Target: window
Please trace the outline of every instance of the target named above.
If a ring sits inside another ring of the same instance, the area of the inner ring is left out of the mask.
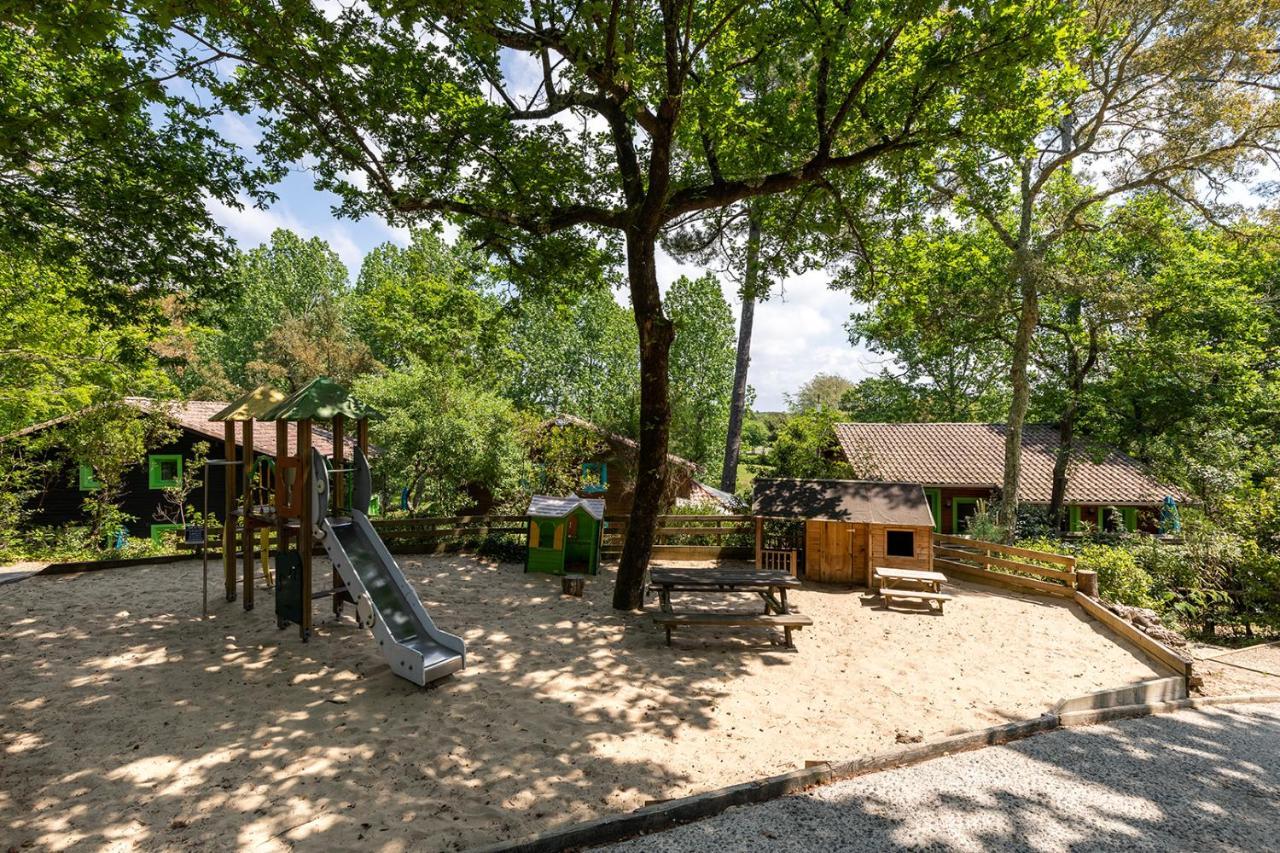
[[[555,546],[555,531],[556,525],[555,521],[545,520],[539,522],[539,540],[538,547],[552,550]]]
[[[93,491],[101,488],[101,483],[94,478],[92,468],[87,465],[79,465],[78,470],[79,491]]]
[[[908,530],[887,530],[886,535],[886,555],[900,557],[915,557],[915,532]]]
[[[180,485],[182,478],[182,456],[175,454],[157,454],[148,456],[149,489],[160,489]]]
[[[175,531],[181,531],[184,529],[182,525],[176,524],[152,524],[150,527],[150,538],[153,544],[157,546],[162,546],[172,542],[173,538],[171,534]]]
[[[968,498],[958,497],[952,499],[952,533],[958,535],[967,533],[967,520],[976,513],[977,498]]]
[[[926,488],[924,491],[930,507],[933,519],[933,526],[934,532],[942,532],[941,528],[940,493],[940,489],[934,488]]]
[[[582,491],[589,493],[604,493],[607,489],[607,462],[583,462],[582,467],[582,478],[583,482]]]

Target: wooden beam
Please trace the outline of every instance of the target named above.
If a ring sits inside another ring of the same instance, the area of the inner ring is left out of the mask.
[[[982,564],[986,566],[1008,569],[1037,575],[1062,580],[1074,585],[1075,573],[1071,571],[1064,571],[1036,565],[989,556],[985,554],[950,548],[937,547],[935,551],[936,556],[956,560],[965,560]]]
[[[960,575],[968,579],[1023,590],[1038,592],[1070,599],[1074,594],[1074,589],[1062,585],[984,569],[979,567],[939,558],[934,559],[934,571]]]
[[[345,497],[346,474],[341,471],[347,467],[345,463],[345,417],[341,414],[336,414],[333,420],[333,467],[338,472],[333,475],[331,512],[334,517],[341,515],[344,509]],[[331,571],[331,584],[335,592],[331,599],[332,611],[335,616],[340,615],[344,601],[353,600],[345,591],[345,586],[338,570],[335,565]],[[336,592],[340,588],[343,592]]]
[[[761,568],[762,553],[763,549],[763,517],[754,517],[754,538],[755,566],[757,569]]]
[[[254,422],[250,419],[243,422],[242,429],[242,457],[244,461],[242,468],[243,497],[242,501],[243,515],[242,542],[243,558],[243,607],[247,612],[254,608],[254,553],[253,530],[248,521],[253,508],[253,495],[252,482],[253,472]]]
[[[297,424],[298,444],[298,456],[301,461],[299,475],[301,481],[300,522],[298,530],[298,545],[301,562],[301,621],[299,625],[300,638],[305,642],[310,639],[312,627],[312,556],[314,536],[312,528],[311,508],[312,504],[311,469],[312,425],[311,420],[302,420]]]
[[[1026,557],[1042,561],[1066,566],[1070,568],[1074,568],[1076,561],[1073,556],[1044,552],[996,543],[970,539],[966,537],[934,533],[933,538],[935,542],[940,542],[1009,555]]]
[[[226,465],[224,471],[223,545],[222,549],[225,593],[226,602],[235,601],[237,584],[235,558],[235,539],[234,514],[236,503],[236,489],[237,477],[234,465]],[[229,462],[234,462],[237,458],[234,421],[224,421],[224,459]]]
[[[1193,675],[1193,663],[1112,612],[1098,601],[1082,593],[1076,592],[1073,598],[1088,614],[1153,658],[1170,667],[1178,674],[1189,680]]]

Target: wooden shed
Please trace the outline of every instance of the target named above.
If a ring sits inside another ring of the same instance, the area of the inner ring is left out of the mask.
[[[753,513],[759,525],[767,521],[804,522],[804,575],[811,581],[870,586],[874,567],[932,570],[933,515],[927,498],[921,485],[872,481],[772,479],[760,479],[755,483]]]

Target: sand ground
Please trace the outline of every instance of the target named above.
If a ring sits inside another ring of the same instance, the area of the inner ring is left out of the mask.
[[[13,847],[141,849],[305,848],[451,851],[800,767],[808,759],[842,760],[891,748],[899,735],[928,738],[1041,714],[1058,699],[1161,675],[1150,661],[1067,604],[957,582],[945,615],[884,610],[863,592],[809,585],[791,598],[817,624],[798,634],[796,651],[771,644],[766,634],[724,634],[689,628],[670,649],[646,616],[610,610],[611,572],[590,580],[584,599],[561,598],[558,578],[523,574],[521,566],[461,556],[400,558],[440,628],[461,634],[469,645],[466,670],[426,691],[393,676],[350,617],[335,623],[325,601],[317,603],[317,633],[308,645],[291,629],[277,632],[269,591],[259,590],[255,612],[225,602],[211,584],[212,620],[201,622],[199,561],[25,580],[0,587],[0,850]]]

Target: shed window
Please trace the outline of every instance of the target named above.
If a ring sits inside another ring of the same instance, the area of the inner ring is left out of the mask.
[[[886,534],[886,556],[915,557],[915,531],[903,530],[888,530]]]

